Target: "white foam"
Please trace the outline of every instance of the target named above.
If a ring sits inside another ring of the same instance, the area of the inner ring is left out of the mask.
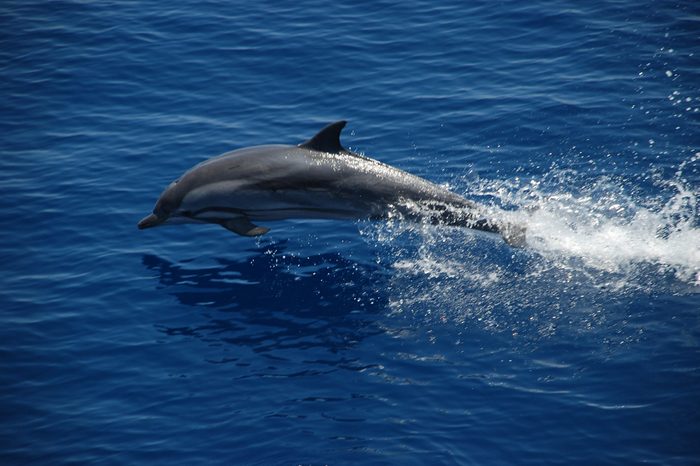
[[[601,208],[600,201],[588,196],[578,197],[571,195],[543,196],[537,204],[538,210],[521,219],[527,225],[529,247],[551,259],[561,256],[575,256],[581,259],[586,266],[610,272],[621,272],[640,263],[656,264],[664,269],[673,268],[680,279],[694,282],[700,269],[700,230],[694,226],[697,221],[697,194],[679,186],[679,190],[667,203],[659,208],[640,206],[630,199],[619,199],[609,203],[607,209]]]
[[[656,176],[644,179],[646,191],[634,185],[632,180],[554,169],[540,180],[483,180],[469,182],[469,197],[481,199],[493,217],[527,226],[527,247],[520,249],[509,248],[497,235],[476,234],[471,230],[412,223],[398,219],[368,224],[363,230],[365,237],[378,244],[378,260],[394,269],[389,282],[389,304],[395,313],[408,313],[420,319],[434,319],[476,324],[490,330],[542,337],[552,335],[564,326],[570,333],[598,328],[608,319],[610,308],[651,293],[700,293],[700,232],[698,211],[700,192],[683,177],[700,159],[699,154],[678,167],[672,181]],[[615,337],[620,344],[639,338],[634,328],[620,326]],[[611,339],[610,331],[600,338]]]

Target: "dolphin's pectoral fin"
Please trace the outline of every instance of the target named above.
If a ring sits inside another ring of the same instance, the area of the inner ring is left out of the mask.
[[[268,232],[269,228],[258,226],[254,224],[246,217],[239,217],[222,222],[221,226],[237,234],[244,236],[259,236]]]

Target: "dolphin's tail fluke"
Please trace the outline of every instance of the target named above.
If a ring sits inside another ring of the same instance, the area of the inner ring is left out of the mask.
[[[509,245],[513,247],[522,247],[526,246],[526,227],[521,225],[507,222],[503,223],[484,219],[477,220],[465,219],[460,219],[460,222],[451,223],[456,226],[461,226],[487,232],[500,234],[504,241]]]
[[[519,225],[510,223],[506,223],[500,228],[500,233],[506,243],[511,246],[520,248],[526,246],[526,227]]]
[[[526,244],[526,227],[522,225],[506,222],[501,222],[483,218],[478,218],[473,209],[457,208],[448,208],[439,212],[433,212],[430,217],[431,223],[463,227],[501,235],[505,242],[512,247],[524,247]]]
[[[465,200],[464,204],[460,205],[432,201],[424,203],[405,203],[399,206],[399,210],[406,218],[421,221],[427,221],[432,224],[461,227],[492,233],[499,234],[507,244],[513,247],[524,247],[526,243],[526,227],[518,224],[493,220],[483,216],[475,204]]]

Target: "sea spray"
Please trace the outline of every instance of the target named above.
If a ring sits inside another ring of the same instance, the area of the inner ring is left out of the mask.
[[[541,338],[564,332],[573,334],[600,329],[608,341],[614,334],[618,343],[639,338],[638,330],[626,324],[625,308],[629,303],[650,295],[696,293],[700,288],[700,228],[698,224],[698,188],[680,175],[665,179],[657,173],[644,179],[656,188],[652,197],[632,181],[619,176],[582,174],[574,170],[554,169],[540,180],[477,180],[463,194],[486,201],[488,214],[494,218],[526,225],[528,246],[520,250],[509,247],[496,235],[483,234],[464,229],[412,223],[396,218],[386,222],[368,223],[362,227],[363,235],[378,247],[377,260],[393,270],[388,286],[390,308],[396,313],[414,316],[420,320],[451,321],[495,331]],[[696,155],[681,168],[687,171],[699,159]]]

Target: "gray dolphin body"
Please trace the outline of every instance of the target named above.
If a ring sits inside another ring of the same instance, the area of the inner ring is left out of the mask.
[[[478,205],[436,184],[370,158],[346,150],[340,143],[340,134],[346,122],[340,121],[328,125],[312,138],[301,145],[268,145],[239,149],[205,161],[195,166],[167,187],[158,200],[152,213],[139,222],[138,227],[142,229],[168,224],[191,223],[214,223],[243,236],[259,236],[270,230],[252,222],[299,218],[344,219],[379,219],[394,215],[413,220],[470,228],[500,234],[510,245],[521,246],[525,241],[525,229],[508,223],[500,223],[483,218]]]

